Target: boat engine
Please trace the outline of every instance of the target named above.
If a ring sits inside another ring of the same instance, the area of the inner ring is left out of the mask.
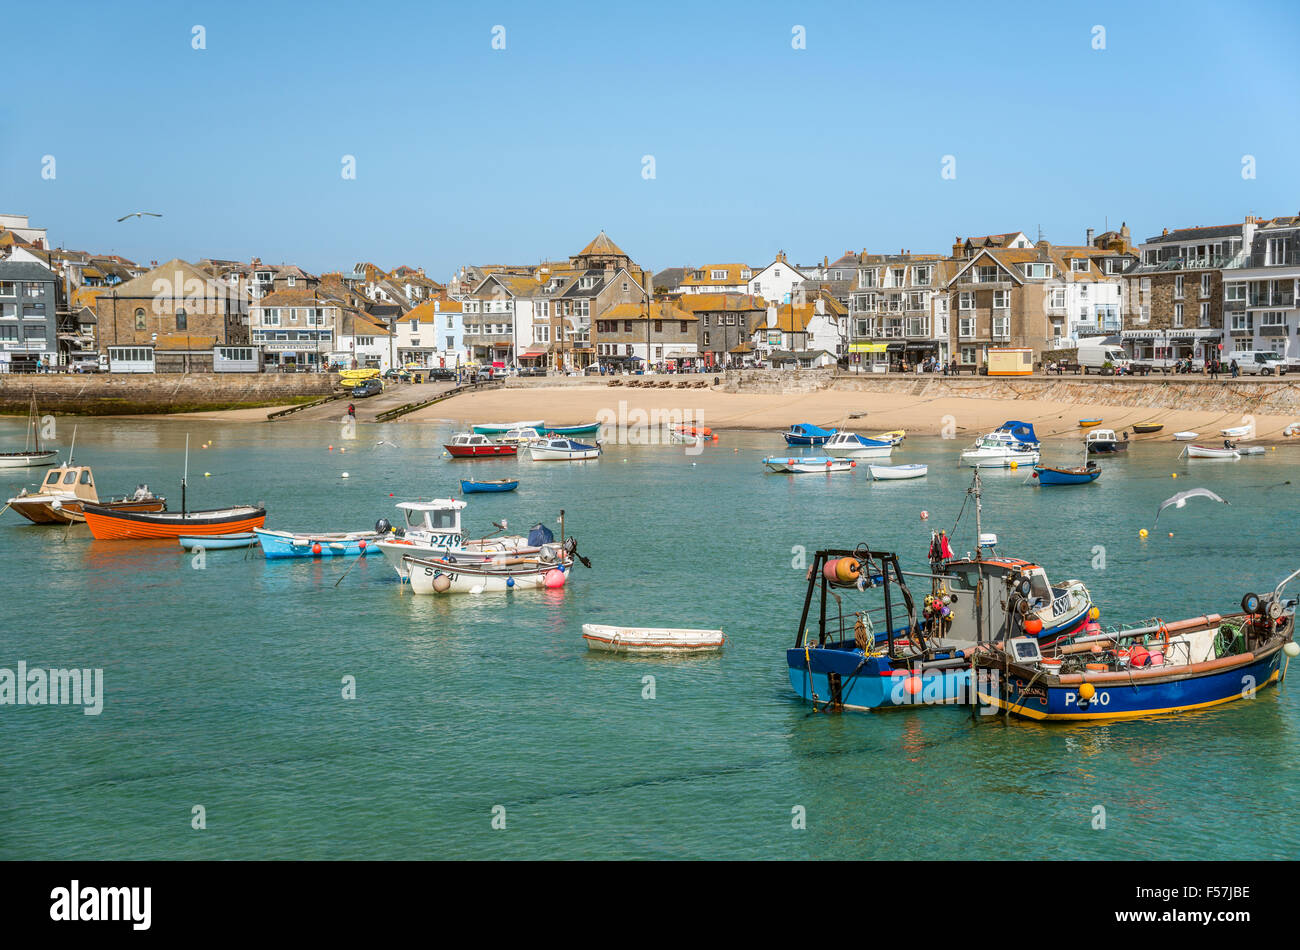
[[[392,526],[388,519],[384,518],[381,518],[376,521],[374,528],[374,532],[378,535],[387,534],[392,531]]]

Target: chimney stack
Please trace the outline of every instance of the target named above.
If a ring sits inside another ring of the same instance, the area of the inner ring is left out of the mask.
[[[958,258],[962,256],[963,244],[961,237],[957,235],[952,246],[952,258]]]

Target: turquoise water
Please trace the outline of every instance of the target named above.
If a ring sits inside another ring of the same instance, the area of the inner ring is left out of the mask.
[[[971,474],[955,462],[963,442],[910,438],[893,461],[930,463],[926,480],[873,484],[864,475],[765,475],[757,460],[786,451],[778,435],[732,432],[694,458],[675,447],[610,447],[599,463],[451,462],[439,456],[450,429],[419,425],[362,426],[352,444],[332,425],[99,420],[79,421],[77,452],[107,494],[147,482],[177,506],[185,432],[192,433],[190,507],[265,501],[269,528],[365,529],[401,499],[457,494],[459,477],[521,475],[516,494],[470,496],[465,525],[473,532],[505,517],[516,531],[566,510],[566,525],[594,564],[562,591],[451,598],[414,598],[381,559],[267,562],[238,551],[210,551],[202,571],[173,543],[93,542],[84,528],[33,527],[9,512],[0,519],[4,588],[0,667],[103,667],[106,699],[99,717],[71,707],[0,707],[0,858],[1292,858],[1300,832],[1293,808],[1300,737],[1296,687],[1265,690],[1256,699],[1177,718],[1066,727],[972,719],[953,708],[823,716],[793,701],[783,655],[794,638],[806,580],[793,548],[864,543],[900,550],[906,568],[923,569],[930,527],[953,528]],[[1025,472],[987,472],[983,526],[1001,535],[1000,551],[1042,561],[1054,579],[1083,578],[1109,621],[1226,612],[1296,568],[1297,494],[1290,447],[1233,463],[1175,461],[1179,446],[1167,441],[1136,446],[1091,486],[1042,490],[1023,485]],[[655,660],[589,655],[579,633],[583,621],[724,628],[731,641],[721,657]],[[1231,508],[1200,500],[1162,514],[1158,532],[1139,540],[1166,495],[1197,485],[1219,492]],[[975,530],[967,510],[953,547],[967,551]],[[0,487],[10,494],[34,475],[0,472]],[[3,421],[0,441],[21,438],[21,421]],[[356,699],[342,698],[342,677],[356,677]],[[191,828],[193,806],[205,808],[207,829]],[[505,830],[491,827],[496,805],[505,806]],[[806,829],[791,827],[796,805],[806,812]],[[1105,808],[1106,829],[1093,829],[1096,806]]]

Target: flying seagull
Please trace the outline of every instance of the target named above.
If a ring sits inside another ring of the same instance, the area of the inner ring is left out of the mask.
[[[131,217],[141,217],[146,215],[156,217],[162,217],[163,214],[151,212],[133,212],[116,219],[119,223]]]
[[[1186,491],[1177,493],[1160,504],[1157,513],[1156,524],[1162,511],[1166,508],[1172,506],[1179,508],[1185,507],[1188,499],[1195,497],[1205,497],[1213,501],[1229,505],[1230,503],[1213,492],[1204,488],[1194,488]]]

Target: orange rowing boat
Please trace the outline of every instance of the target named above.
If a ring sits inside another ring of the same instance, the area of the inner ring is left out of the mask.
[[[141,512],[117,510],[103,506],[83,503],[85,521],[93,537],[100,540],[145,539],[176,539],[183,536],[201,536],[247,532],[264,526],[266,514],[264,507],[236,506],[223,509],[183,512]]]

